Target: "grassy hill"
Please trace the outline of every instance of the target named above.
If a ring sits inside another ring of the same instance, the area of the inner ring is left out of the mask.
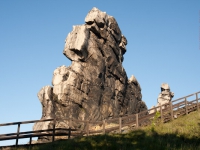
[[[64,141],[59,141],[51,143],[45,145],[37,146],[32,147],[31,149],[38,150],[89,150],[93,149],[102,150],[200,150],[200,112],[193,112],[185,116],[181,117],[171,122],[163,124],[154,120],[150,126],[140,128],[136,130],[131,131],[125,134],[110,134],[94,136],[86,137],[80,137]],[[28,148],[18,148],[18,150],[23,150]]]

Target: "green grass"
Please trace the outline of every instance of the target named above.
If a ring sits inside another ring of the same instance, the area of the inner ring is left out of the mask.
[[[59,141],[39,146],[35,146],[31,148],[26,149],[37,150],[92,150],[90,149],[98,150],[154,150],[200,150],[200,112],[193,112],[186,116],[181,117],[175,120],[168,123],[163,124],[158,122],[159,123],[152,123],[152,125],[132,131],[126,134],[110,134],[94,136],[86,137],[81,137],[68,140],[64,141]],[[23,150],[26,148],[18,148],[18,150]]]

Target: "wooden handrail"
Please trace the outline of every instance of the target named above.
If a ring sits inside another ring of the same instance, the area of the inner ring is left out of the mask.
[[[43,130],[29,131],[23,132],[19,132],[19,134],[24,134],[37,133],[44,132],[53,131],[53,129],[45,129],[47,130]],[[18,133],[9,133],[7,134],[0,134],[0,138],[4,136],[18,135],[16,134]],[[64,128],[56,128],[55,131],[64,130],[68,131],[68,129]],[[71,131],[80,131],[76,129],[75,129],[71,129]]]
[[[39,122],[51,121],[54,119],[44,119],[40,120],[34,120],[28,121],[18,122],[6,123],[0,124],[0,126],[6,126],[11,125],[24,124],[32,123]]]
[[[179,98],[174,100],[171,102],[175,102],[179,100],[184,99],[186,98],[194,95],[200,93],[200,91],[195,93]]]
[[[18,139],[25,138],[36,137],[49,136],[53,136],[53,133],[35,133],[33,134],[19,135]],[[5,140],[10,140],[15,139],[18,137],[16,136],[9,136],[7,137],[2,137],[1,136],[0,141]],[[67,131],[66,133],[55,133],[55,136],[63,136],[68,135]],[[78,133],[71,133],[72,136],[77,136],[81,134]]]

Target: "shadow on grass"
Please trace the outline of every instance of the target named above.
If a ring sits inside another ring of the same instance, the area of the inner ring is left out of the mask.
[[[172,149],[177,150],[199,150],[200,148],[200,137],[187,138],[183,135],[181,136],[177,136],[177,134],[167,134],[163,135],[159,134],[155,131],[152,128],[152,130],[148,132],[148,134],[142,130],[136,130],[131,132],[127,134],[105,135],[92,136],[88,137],[82,137],[68,140],[64,141],[59,141],[46,145],[35,148],[33,147],[32,149],[44,150],[48,149],[49,150],[82,150],[88,150],[92,149],[105,150],[135,150],[133,149],[142,150],[168,150]]]

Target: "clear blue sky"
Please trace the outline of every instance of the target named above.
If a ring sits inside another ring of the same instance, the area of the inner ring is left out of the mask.
[[[53,0],[33,0],[35,1],[19,0],[15,1],[9,0],[0,0],[0,72],[1,76],[0,81],[0,123],[40,119],[42,108],[37,96],[38,91],[44,86],[51,85],[53,71],[58,67],[62,65],[70,66],[71,62],[62,54],[65,39],[68,33],[72,31],[72,26],[77,25],[84,24],[85,17],[92,8],[96,7],[110,15],[115,17],[119,25],[122,32],[126,37],[128,41],[127,52],[124,57],[123,65],[129,78],[133,74],[141,85],[143,98],[149,108],[156,105],[161,83],[168,82],[175,95],[174,99],[193,93],[200,91],[200,1],[176,0],[161,1],[159,0],[134,0],[118,1],[114,0],[104,1],[89,0],[85,1],[77,0],[71,1],[61,0],[57,1]],[[16,132],[16,128],[10,129],[0,127],[0,134],[8,132]],[[32,130],[32,124],[23,129],[26,130]],[[0,146],[7,142],[0,141]]]

